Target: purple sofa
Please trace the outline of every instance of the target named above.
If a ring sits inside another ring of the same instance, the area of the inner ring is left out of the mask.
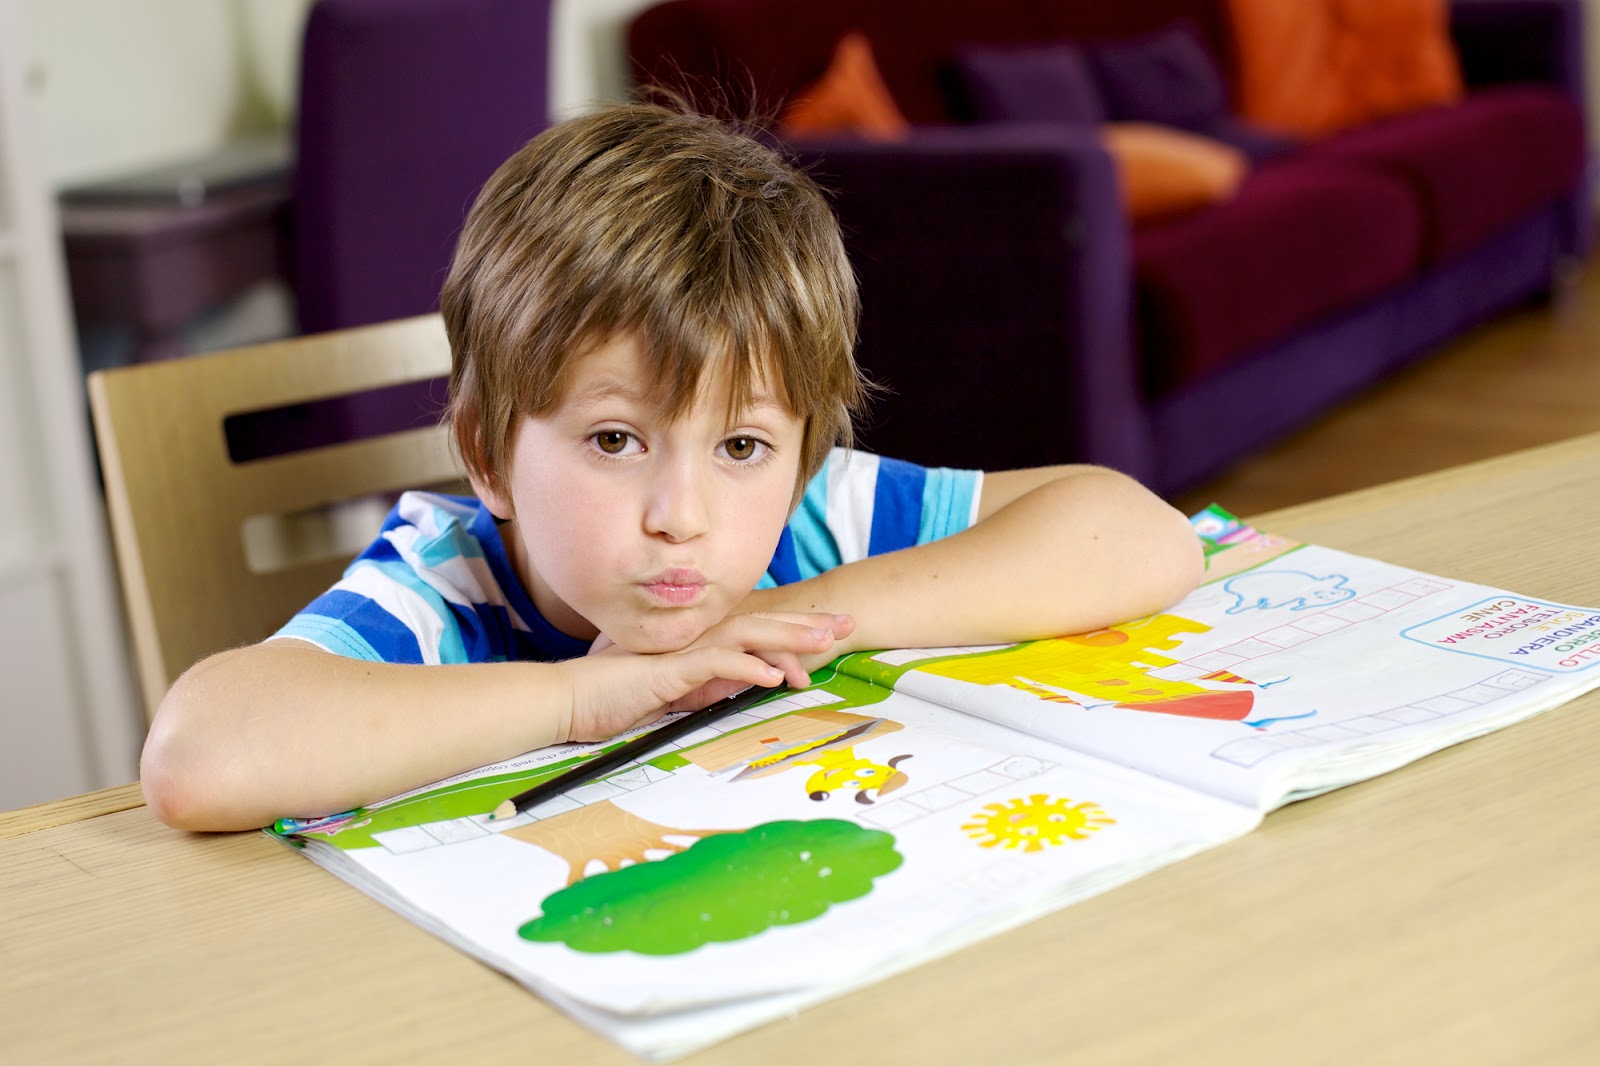
[[[1298,145],[1259,139],[1225,114],[1235,60],[1225,0],[673,0],[640,13],[628,30],[635,77],[719,102],[736,115],[771,115],[825,69],[838,36],[854,28],[867,34],[887,86],[914,129],[907,141],[885,144],[842,135],[788,146],[832,192],[864,294],[859,359],[888,389],[861,432],[865,446],[927,463],[997,468],[1085,460],[1120,468],[1169,495],[1191,486],[1475,324],[1547,292],[1562,261],[1587,253],[1592,179],[1584,129],[1581,0],[1454,0],[1450,20],[1468,88],[1466,99]],[[1218,81],[1163,99],[1135,63],[1104,97],[1105,118],[1169,121],[1233,140],[1258,159],[1237,195],[1219,205],[1134,230],[1122,212],[1112,163],[1091,128],[1062,122],[978,122],[955,60],[975,46],[1070,40],[1096,56],[1133,57],[1177,32],[1196,42]],[[1188,115],[1214,89],[1222,114]]]
[[[500,163],[548,125],[548,62],[551,0],[318,0],[308,12],[302,40],[293,184],[294,280],[299,333],[316,333],[424,314],[435,310],[458,232],[479,189]],[[437,422],[448,391],[442,378],[301,405],[233,416],[225,425],[230,455],[236,463]]]
[[[296,293],[300,333],[322,332],[435,311],[458,231],[479,188],[500,163],[548,125],[548,62],[551,0],[318,0],[308,12],[302,43],[293,195]]]

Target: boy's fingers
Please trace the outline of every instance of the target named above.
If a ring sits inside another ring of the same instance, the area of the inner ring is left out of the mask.
[[[854,628],[854,618],[848,614],[825,612],[752,612],[745,615],[736,615],[731,617],[762,618],[789,622],[812,628],[829,629],[836,636],[843,636]]]
[[[802,614],[778,617],[750,614],[731,617],[701,638],[704,645],[736,646],[751,651],[793,652],[799,654],[827,650],[836,638],[850,631],[840,622],[840,633],[833,628],[835,616],[824,614]]]
[[[666,709],[672,711],[694,711],[710,705],[723,698],[750,687],[745,682],[727,680],[718,678],[697,686],[670,703]]]
[[[759,655],[763,660],[782,671],[784,679],[791,688],[800,689],[809,687],[811,677],[797,654],[783,652],[777,653],[770,652]]]
[[[726,647],[713,647],[658,656],[602,656],[571,660],[575,673],[573,717],[568,736],[575,740],[595,740],[607,738],[626,728],[650,722],[667,710],[693,710],[751,685],[774,687],[784,679],[786,671],[744,651]]]
[[[695,710],[751,685],[772,688],[783,682],[799,690],[810,684],[806,659],[825,655],[835,639],[830,631],[805,624],[814,616],[801,614],[799,622],[747,616],[721,635],[710,634],[695,646],[680,652],[646,656],[594,654],[572,662],[583,674],[574,701],[573,739],[597,739],[655,718],[664,710]]]
[[[693,693],[706,693],[713,682],[733,682],[721,696],[751,685],[773,687],[785,680],[788,671],[753,654],[722,647],[710,647],[675,657],[679,672],[674,686],[678,693],[664,702],[677,705],[682,698]],[[720,696],[711,696],[697,702],[708,704]]]

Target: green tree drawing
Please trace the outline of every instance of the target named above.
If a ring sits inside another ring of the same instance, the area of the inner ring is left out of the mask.
[[[874,879],[895,870],[903,861],[890,834],[836,819],[768,822],[745,831],[708,836],[676,855],[592,876],[551,894],[543,903],[543,914],[519,927],[519,934],[530,941],[561,942],[578,951],[598,953],[627,950],[650,955],[683,954],[709,943],[741,940],[775,926],[801,923],[821,916],[831,905],[860,897],[872,890]]]

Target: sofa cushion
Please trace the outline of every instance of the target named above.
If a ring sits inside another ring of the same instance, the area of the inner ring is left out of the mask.
[[[1036,39],[1070,39],[1086,42],[1131,42],[1158,37],[1176,24],[1184,25],[1222,69],[1224,85],[1232,80],[1234,59],[1233,37],[1226,0],[1037,0],[1032,6],[1035,25],[1031,36]]]
[[[1090,49],[1090,61],[1111,119],[1157,123],[1192,129],[1227,113],[1226,89],[1219,69],[1200,41],[1196,32],[1186,23],[1178,23],[1157,32],[1133,38],[1099,42]]]
[[[980,121],[1035,121],[1098,124],[1106,117],[1098,90],[1083,52],[1065,41],[1033,45],[965,45],[957,50],[954,62],[973,116]]]
[[[1095,43],[1088,48],[1090,62],[1108,117],[1113,120],[1167,125],[1222,141],[1257,161],[1269,158],[1289,148],[1295,141],[1237,119],[1228,113],[1227,90],[1221,69],[1188,18],[1150,34]]]
[[[828,68],[818,80],[798,93],[778,121],[778,131],[788,137],[835,133],[855,133],[872,140],[887,141],[903,140],[908,135],[908,123],[898,109],[877,68],[869,41],[861,33],[847,33],[839,40]]]
[[[1454,106],[1430,109],[1352,130],[1309,147],[1307,153],[1317,158],[1370,165],[1402,179],[1414,190],[1425,222],[1424,257],[1434,262],[1463,252],[1531,211],[1570,192],[1584,165],[1585,132],[1578,104],[1557,90],[1523,86],[1481,90]]]
[[[1279,339],[1407,279],[1419,260],[1422,226],[1420,210],[1404,184],[1379,171],[1332,162],[1298,161],[1257,169],[1227,203],[1135,234],[1133,246],[1139,339],[1147,392],[1155,397],[1239,361],[1257,347]]]
[[[1462,95],[1462,76],[1449,32],[1446,0],[1228,0],[1238,51],[1237,109],[1243,117],[1284,133],[1315,137],[1412,109],[1455,101]]]
[[[1248,170],[1249,160],[1242,152],[1220,141],[1162,125],[1143,123],[1107,123],[1100,128],[1101,139],[1116,163],[1121,196],[1130,216],[1137,225],[1221,202],[1234,194]]]

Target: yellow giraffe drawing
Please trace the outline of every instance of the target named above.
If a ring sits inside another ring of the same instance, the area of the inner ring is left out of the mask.
[[[855,789],[855,802],[866,804],[875,802],[868,792],[875,790],[880,797],[905,785],[909,779],[906,773],[895,768],[911,755],[896,755],[882,765],[855,754],[853,747],[820,749],[793,760],[792,765],[806,765],[818,767],[806,782],[805,788],[810,800],[821,801],[828,799],[838,789]]]
[[[808,797],[821,802],[840,790],[854,789],[856,802],[866,804],[909,783],[907,773],[897,767],[911,755],[901,753],[882,763],[856,753],[856,745],[901,730],[901,724],[886,719],[815,708],[781,717],[754,729],[742,730],[685,752],[686,757],[713,774],[737,771],[730,780],[735,781],[779,775],[796,766],[813,768],[804,786]]]

